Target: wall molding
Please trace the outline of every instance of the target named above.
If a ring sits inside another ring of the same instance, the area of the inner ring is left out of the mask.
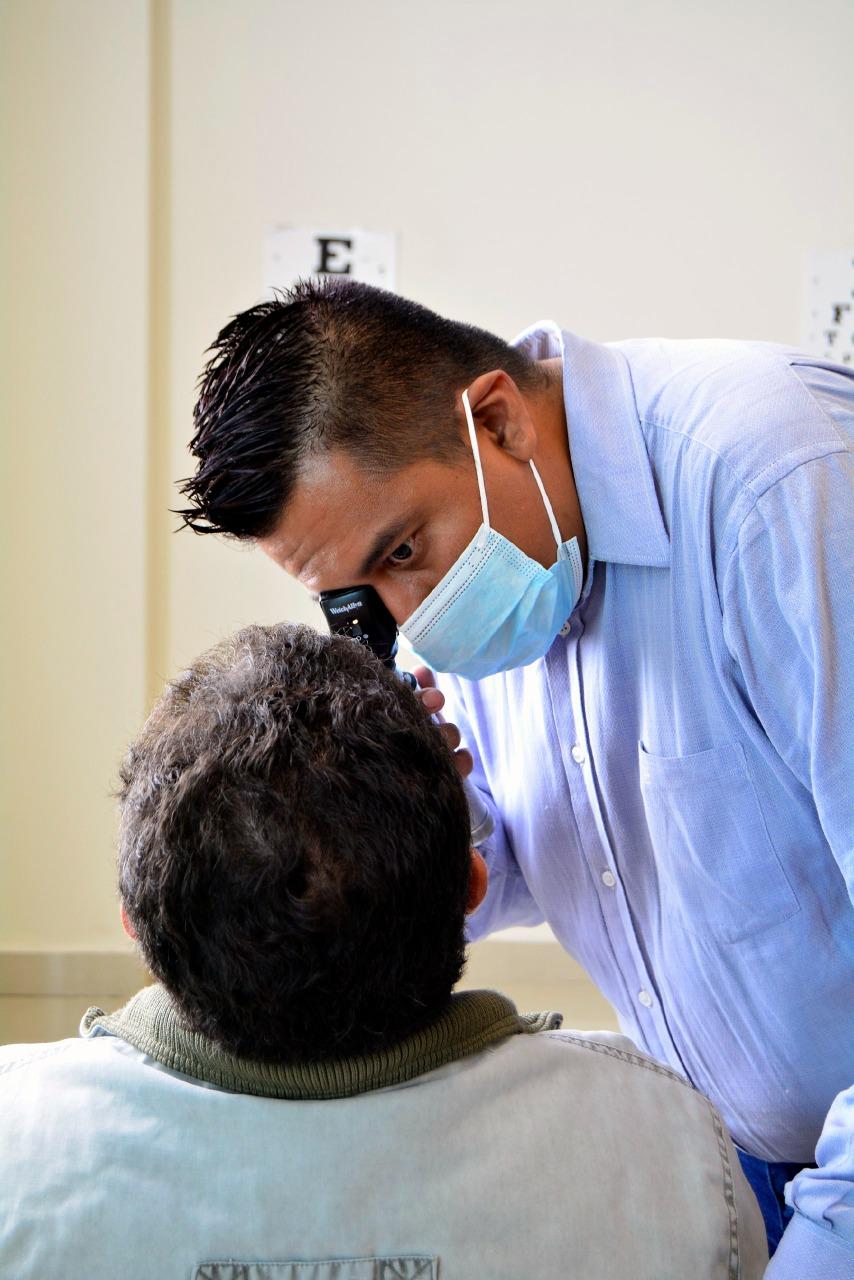
[[[90,951],[42,951],[0,950],[0,996],[128,996],[153,979],[134,950]],[[463,986],[481,982],[498,986],[520,983],[589,981],[586,974],[555,940],[520,941],[495,936],[469,945]]]
[[[461,986],[494,986],[500,989],[518,984],[561,984],[575,982],[591,983],[589,977],[556,940],[523,941],[503,938],[499,933],[489,938],[470,944],[467,950],[467,962]]]
[[[133,951],[24,951],[0,950],[0,996],[128,996],[150,981],[151,977],[141,960]]]

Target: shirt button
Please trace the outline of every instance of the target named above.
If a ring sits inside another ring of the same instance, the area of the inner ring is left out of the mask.
[[[651,1007],[653,1003],[653,999],[649,992],[644,989],[638,993],[638,1000],[640,1004],[647,1008]]]
[[[586,759],[586,754],[582,746],[576,743],[571,750],[571,756],[576,763],[580,765],[584,763]]]
[[[616,878],[610,870],[607,870],[602,873],[601,877],[602,881],[607,887],[612,888],[616,885]]]

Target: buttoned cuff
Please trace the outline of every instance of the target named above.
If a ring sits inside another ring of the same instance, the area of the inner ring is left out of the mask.
[[[785,1230],[778,1248],[765,1273],[765,1280],[854,1280],[854,1245],[829,1229],[821,1227],[796,1211]]]

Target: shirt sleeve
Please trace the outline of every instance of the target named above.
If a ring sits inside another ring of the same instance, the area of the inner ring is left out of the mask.
[[[498,930],[515,926],[533,926],[543,922],[544,914],[532,896],[517,861],[495,799],[491,794],[476,730],[467,708],[462,681],[453,676],[442,675],[436,678],[446,700],[442,713],[444,719],[456,725],[460,731],[462,743],[473,755],[474,767],[469,779],[483,795],[494,820],[494,831],[479,849],[487,864],[489,875],[487,894],[480,906],[466,920],[466,936],[468,941],[476,941]]]
[[[804,1170],[786,1187],[786,1201],[795,1211],[766,1274],[768,1280],[854,1280],[854,1087],[837,1095],[826,1121],[816,1151],[817,1168]]]
[[[812,796],[821,827],[854,901],[854,586],[854,456],[842,451],[803,463],[770,487],[758,500],[742,523],[722,584],[724,639],[739,668],[749,702],[776,751]]]

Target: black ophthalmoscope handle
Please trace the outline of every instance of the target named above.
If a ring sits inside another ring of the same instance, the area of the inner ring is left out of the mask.
[[[398,628],[395,620],[373,587],[366,585],[320,592],[319,602],[332,634],[345,636],[369,647],[385,666],[394,671],[413,689],[418,686],[412,673],[397,669],[395,661],[398,650]]]

